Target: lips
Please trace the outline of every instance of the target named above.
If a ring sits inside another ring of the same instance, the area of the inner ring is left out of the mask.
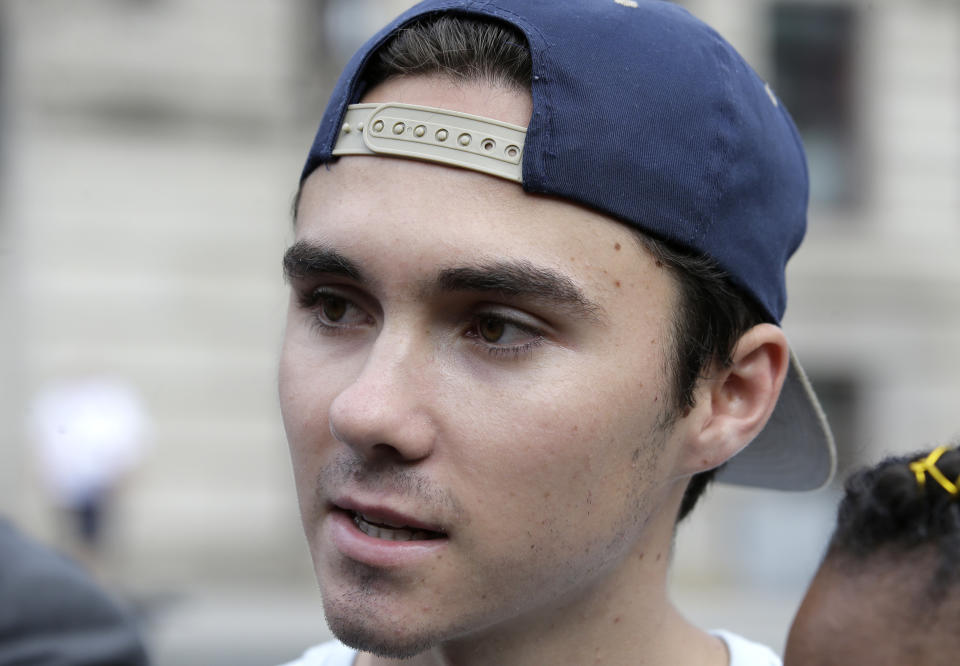
[[[333,503],[333,508],[345,514],[359,532],[369,537],[388,542],[418,542],[445,539],[447,535],[438,525],[425,522],[381,505],[363,504],[352,499],[344,498]]]
[[[351,511],[352,518],[358,530],[371,537],[388,541],[417,541],[437,539],[446,536],[440,532],[412,527],[401,524],[389,524],[359,512]]]
[[[362,504],[354,500],[349,499],[331,503],[325,519],[321,522],[321,543],[329,545],[331,555],[335,558],[341,558],[379,569],[396,570],[429,566],[442,552],[451,547],[452,541],[448,532],[438,524],[422,522],[408,514],[403,514],[380,503]]]

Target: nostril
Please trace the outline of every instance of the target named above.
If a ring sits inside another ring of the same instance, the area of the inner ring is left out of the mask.
[[[388,460],[399,461],[409,458],[394,445],[386,443],[378,443],[371,447],[370,452],[371,458],[377,458],[383,460]]]

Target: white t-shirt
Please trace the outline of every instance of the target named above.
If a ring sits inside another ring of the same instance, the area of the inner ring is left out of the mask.
[[[352,666],[356,655],[357,651],[344,645],[338,641],[332,641],[311,648],[305,652],[301,658],[281,666]]]
[[[736,634],[721,630],[710,632],[720,638],[726,643],[731,658],[729,666],[782,666],[781,659],[767,647],[748,640]],[[287,663],[282,666],[352,666],[356,655],[356,651],[336,641],[332,641],[309,649],[300,659]]]
[[[746,639],[736,634],[723,630],[715,630],[710,633],[722,639],[726,644],[731,657],[729,666],[783,666],[780,658],[766,646]]]

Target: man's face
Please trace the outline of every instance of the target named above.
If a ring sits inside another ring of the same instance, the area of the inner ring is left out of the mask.
[[[528,195],[516,184],[468,171],[401,159],[351,156],[314,172],[304,185],[288,268],[292,289],[280,371],[280,401],[294,466],[302,517],[330,625],[342,640],[391,655],[415,653],[434,643],[554,619],[578,602],[617,590],[625,570],[649,555],[666,559],[677,494],[682,423],[664,426],[671,399],[665,359],[675,303],[673,278],[641,249],[627,228],[599,214],[553,199]],[[462,110],[526,125],[530,101],[512,92],[414,77],[381,84],[365,101],[393,100]],[[652,541],[650,522],[667,525]]]

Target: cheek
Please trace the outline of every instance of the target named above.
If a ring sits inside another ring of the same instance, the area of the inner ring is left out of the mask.
[[[574,398],[553,392],[539,400],[527,399],[505,401],[496,409],[487,410],[474,444],[463,455],[467,457],[459,467],[470,476],[464,480],[463,487],[475,489],[475,496],[487,515],[496,515],[499,532],[514,530],[520,539],[544,532],[575,536],[577,542],[590,534],[604,541],[611,529],[620,529],[637,514],[652,477],[650,470],[657,448],[647,420],[612,398],[586,400],[578,389]]]
[[[293,462],[296,479],[299,486],[302,477],[309,475],[313,478],[318,470],[317,458],[331,438],[329,428],[329,407],[333,397],[330,382],[325,380],[326,373],[319,364],[311,361],[310,355],[296,345],[286,342],[279,362],[278,385],[279,401],[282,419]]]
[[[328,418],[331,397],[327,395],[328,389],[323,381],[317,379],[324,377],[321,369],[305,361],[302,354],[291,353],[290,346],[286,344],[279,365],[278,381],[279,397],[282,419],[288,443],[301,517],[305,531],[309,538],[317,528],[319,519],[316,501],[317,481],[326,459],[333,447]]]
[[[488,420],[487,436],[477,446],[472,460],[460,469],[468,470],[469,478],[457,479],[459,488],[470,488],[470,496],[460,498],[471,508],[472,527],[462,535],[468,542],[467,551],[478,561],[486,563],[485,569],[511,573],[490,585],[508,594],[523,590],[522,597],[532,601],[556,589],[557,580],[569,584],[585,583],[621,561],[640,537],[650,513],[650,496],[654,486],[646,471],[637,471],[632,456],[633,446],[600,415],[584,416],[597,408],[593,403],[578,413],[551,402],[550,407],[524,402],[500,418]],[[532,417],[532,412],[544,409],[540,417]]]
[[[316,418],[316,414],[312,407],[316,403],[310,398],[311,393],[308,377],[285,347],[279,366],[278,381],[278,389],[281,414],[291,452],[296,455],[298,448],[310,430],[310,423]]]

